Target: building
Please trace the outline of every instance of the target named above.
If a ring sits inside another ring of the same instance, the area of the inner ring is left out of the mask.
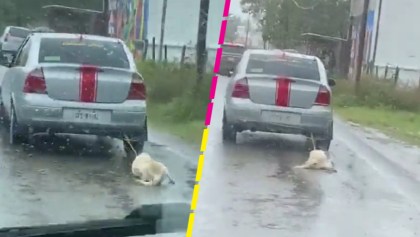
[[[417,45],[420,38],[420,28],[412,27],[420,18],[417,13],[420,8],[420,1],[416,0],[371,0],[370,4],[368,17],[364,58],[364,66],[371,64],[371,71],[375,74],[377,70],[379,76],[384,76],[391,77],[396,67],[400,68],[399,79],[400,83],[407,84],[418,85],[420,74],[420,47]],[[352,35],[352,48],[350,70],[350,78],[354,77],[354,60],[357,55],[358,35],[363,7],[363,0],[352,0],[352,7],[351,12],[354,19],[354,25]]]

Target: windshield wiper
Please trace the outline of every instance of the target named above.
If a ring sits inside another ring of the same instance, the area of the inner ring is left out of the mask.
[[[0,237],[4,236],[11,237],[54,237],[93,236],[102,236],[106,237],[154,235],[160,233],[170,233],[186,231],[190,210],[189,204],[183,203],[168,203],[166,204],[158,204],[144,205],[136,209],[123,219],[108,220],[90,221],[82,223],[53,225],[29,227],[22,227],[6,228],[0,229]]]

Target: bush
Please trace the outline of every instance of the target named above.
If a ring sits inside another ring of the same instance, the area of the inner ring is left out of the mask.
[[[209,99],[209,93],[212,74],[206,74],[202,82],[198,84],[196,79],[197,75],[194,67],[181,67],[175,63],[157,63],[148,61],[138,63],[138,68],[146,82],[149,107],[159,107],[159,120],[163,120],[175,122],[182,122],[198,120],[204,120]]]
[[[354,88],[354,82],[349,80],[337,80],[337,85],[333,88],[334,98],[334,105],[342,107],[361,106],[372,108],[385,108],[395,110],[401,110],[415,112],[420,112],[420,92],[417,88],[401,87],[395,87],[391,81],[366,76],[362,78],[361,85],[358,93],[356,95]]]

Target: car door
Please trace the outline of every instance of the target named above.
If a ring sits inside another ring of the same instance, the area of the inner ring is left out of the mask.
[[[22,76],[24,72],[23,73],[22,67],[26,64],[28,57],[30,45],[30,39],[28,36],[19,48],[17,52],[10,65],[10,67],[5,74],[1,83],[1,96],[5,111],[8,114],[10,110],[10,105],[11,99],[14,93],[13,88],[17,88],[13,84],[16,79],[20,76]]]

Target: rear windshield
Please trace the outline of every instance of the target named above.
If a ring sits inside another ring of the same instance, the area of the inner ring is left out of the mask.
[[[242,55],[245,50],[245,48],[244,47],[228,45],[222,45],[223,51],[223,53],[238,54]]]
[[[112,67],[128,69],[130,67],[128,59],[122,44],[115,42],[103,41],[84,39],[81,41],[76,39],[43,38],[40,43],[39,62],[42,63],[59,63],[86,64],[104,67]]]
[[[257,54],[251,54],[247,65],[246,72],[248,74],[255,74],[278,75],[296,78],[315,80],[320,80],[320,75],[319,73],[317,61],[312,59],[306,59],[294,57],[286,56],[269,55]]]
[[[13,37],[23,38],[23,39],[27,37],[28,36],[30,32],[29,30],[17,28],[11,27],[9,30],[9,34]]]

